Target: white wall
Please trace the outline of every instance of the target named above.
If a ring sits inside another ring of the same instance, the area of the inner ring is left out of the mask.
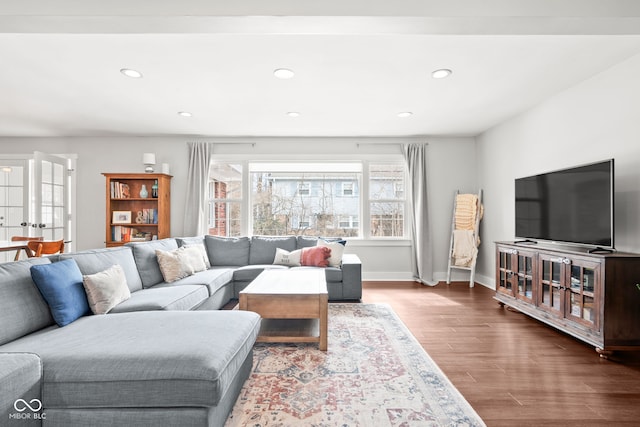
[[[402,158],[399,144],[429,141],[429,169],[431,214],[434,237],[434,262],[436,279],[445,279],[446,273],[453,195],[456,188],[466,192],[476,192],[476,163],[475,142],[473,138],[442,138],[420,137],[394,138],[206,138],[171,137],[113,137],[87,138],[0,138],[0,154],[21,154],[39,152],[77,154],[77,222],[76,250],[104,247],[105,193],[105,181],[102,172],[143,172],[142,152],[156,152],[157,170],[163,162],[170,163],[172,179],[171,231],[174,236],[182,236],[188,154],[187,141],[202,141],[220,143],[214,147],[214,155],[244,158],[252,160],[293,158],[302,159],[359,159],[378,156]],[[353,241],[347,250],[358,254],[363,262],[363,277],[367,280],[412,280],[409,241],[381,242],[377,241]],[[466,280],[467,274],[460,278]]]
[[[482,246],[478,261],[478,281],[495,288],[495,259],[493,241],[514,239],[514,178],[611,158],[615,158],[615,248],[622,251],[640,252],[640,81],[640,54],[557,95],[529,111],[478,136],[478,179],[485,191],[485,217],[481,229],[486,244]]]

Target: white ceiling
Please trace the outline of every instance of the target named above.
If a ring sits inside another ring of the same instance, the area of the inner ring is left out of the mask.
[[[354,136],[475,135],[640,52],[640,14],[633,2],[608,0],[611,10],[594,0],[576,16],[563,9],[540,17],[541,10],[521,7],[519,17],[499,0],[485,2],[496,10],[453,15],[450,10],[424,11],[425,4],[438,4],[431,1],[397,3],[404,16],[390,16],[388,9],[378,8],[376,13],[360,13],[357,2],[349,2],[353,8],[343,13],[337,0],[322,4],[328,10],[301,10],[300,2],[276,1],[282,16],[268,16],[261,2],[241,1],[233,6],[196,1],[162,2],[159,10],[144,8],[145,0],[125,9],[124,2],[114,1],[109,10],[75,7],[72,0],[56,2],[56,10],[47,10],[48,1],[0,2],[0,136],[200,135],[205,136]],[[453,76],[443,80],[431,79],[430,72],[439,68],[452,68]],[[287,67],[297,74],[290,80],[275,79],[273,69]],[[121,68],[133,68],[145,74],[142,79],[130,79],[118,73]],[[412,111],[410,118],[397,118],[397,112]],[[456,6],[476,4],[471,0],[456,0]],[[300,111],[300,118],[287,117],[287,111]],[[179,117],[177,111],[190,111],[194,117]],[[182,4],[188,12],[172,10]],[[370,0],[366,5],[390,3]],[[251,14],[252,6],[262,15]],[[536,5],[552,4],[538,0]]]

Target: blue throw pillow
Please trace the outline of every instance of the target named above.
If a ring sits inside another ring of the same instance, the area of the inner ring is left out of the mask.
[[[85,315],[90,314],[90,310],[83,284],[83,276],[77,265],[75,260],[69,259],[49,264],[35,265],[30,268],[31,276],[38,289],[49,306],[50,310],[55,321],[59,326],[64,326]]]

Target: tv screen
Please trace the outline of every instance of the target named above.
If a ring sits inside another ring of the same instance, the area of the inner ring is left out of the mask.
[[[551,172],[528,177],[515,179],[515,202],[516,238],[553,241],[609,248],[613,249],[614,245],[613,209],[614,179],[614,160],[610,160]]]

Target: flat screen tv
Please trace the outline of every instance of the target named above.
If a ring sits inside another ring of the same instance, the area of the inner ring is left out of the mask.
[[[614,159],[521,178],[515,179],[515,229],[517,238],[535,241],[539,240],[580,245],[610,249],[614,249]]]

